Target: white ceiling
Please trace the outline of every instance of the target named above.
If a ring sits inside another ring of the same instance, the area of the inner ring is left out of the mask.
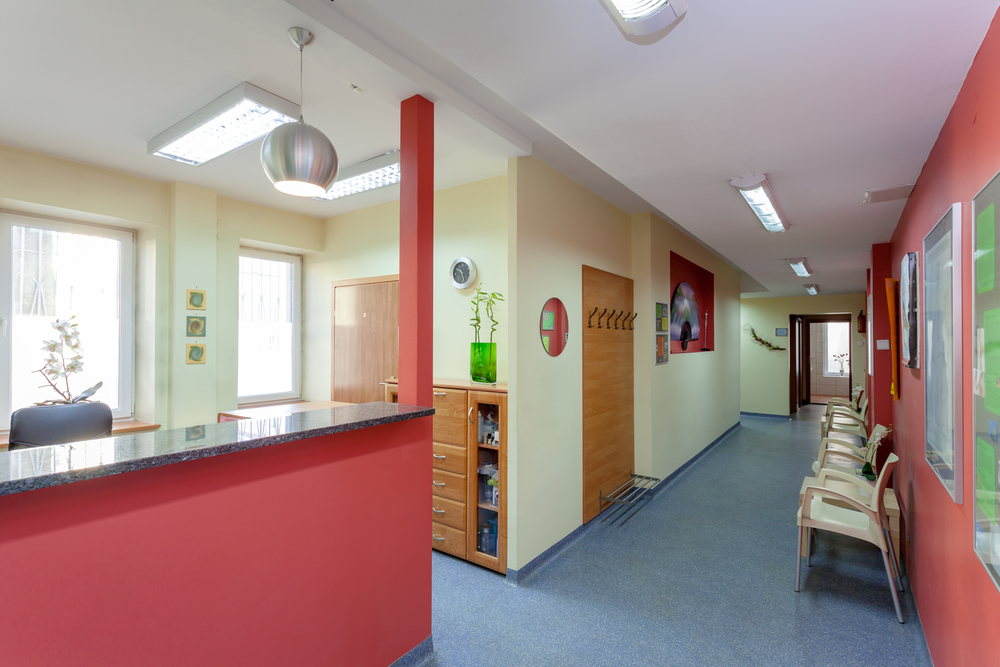
[[[228,196],[323,217],[399,196],[397,187],[326,203],[290,198],[271,189],[258,164],[258,144],[195,169],[146,155],[145,141],[244,80],[297,102],[297,52],[284,31],[295,24],[314,30],[318,41],[306,51],[305,118],[332,138],[345,166],[398,146],[398,101],[419,92],[437,103],[436,186],[445,187],[505,173],[507,157],[532,152],[628,211],[653,210],[667,216],[743,271],[745,285],[759,283],[773,295],[803,295],[802,284],[816,282],[824,293],[862,291],[870,244],[889,240],[904,202],[861,205],[863,190],[915,182],[1000,1],[968,0],[943,6],[932,0],[824,3],[783,0],[764,2],[690,0],[688,14],[658,41],[641,45],[625,39],[597,0],[505,0],[498,2],[439,0],[193,0],[6,3],[0,27],[3,102],[0,106],[0,142],[170,181],[181,180],[211,187]],[[729,184],[730,178],[766,172],[791,227],[781,235],[767,234]],[[814,277],[797,279],[783,258],[806,257]],[[351,82],[367,91],[354,95]]]

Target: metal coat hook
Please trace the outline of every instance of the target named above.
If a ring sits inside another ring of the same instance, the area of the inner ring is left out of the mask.
[[[626,330],[626,325],[631,315],[631,310],[627,315],[625,315],[621,322],[621,328],[622,330]]]
[[[624,311],[621,311],[618,316],[615,320],[615,327],[616,331],[619,327],[618,326],[618,322],[620,318],[624,315]]]
[[[605,322],[606,326],[607,329],[611,329],[611,325],[612,319],[617,311],[618,310],[612,310],[611,314],[609,314]]]
[[[599,317],[598,318],[598,324],[597,328],[603,328],[601,325],[601,319],[607,311],[606,307]],[[595,311],[596,313],[596,308]]]
[[[633,314],[631,319],[629,322],[629,330],[633,330],[633,323],[638,313],[636,312],[637,313]]]
[[[588,318],[588,328],[593,328],[592,319],[593,315],[597,313],[599,307],[595,307],[594,313],[593,311]]]

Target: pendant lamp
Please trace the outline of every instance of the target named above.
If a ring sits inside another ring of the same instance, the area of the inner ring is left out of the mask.
[[[272,130],[264,139],[261,149],[261,163],[266,174],[277,190],[287,194],[303,197],[320,197],[328,191],[338,175],[338,157],[333,145],[321,131],[305,123],[301,114],[298,122],[285,123]],[[302,51],[314,41],[314,34],[308,30],[298,27],[289,29],[289,35],[300,51],[300,109],[302,105]]]

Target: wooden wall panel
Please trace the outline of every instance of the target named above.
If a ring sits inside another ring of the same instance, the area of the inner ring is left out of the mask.
[[[587,266],[583,266],[583,314],[581,325],[583,336],[583,521],[588,522],[600,513],[600,493],[606,495],[627,481],[634,466],[634,397],[633,374],[633,331],[621,326],[625,317],[619,318],[617,330],[612,317],[609,329],[605,324],[612,311],[633,313],[633,280]],[[596,307],[598,313],[589,319],[593,326],[588,328],[588,317]],[[606,310],[598,328],[598,317]]]

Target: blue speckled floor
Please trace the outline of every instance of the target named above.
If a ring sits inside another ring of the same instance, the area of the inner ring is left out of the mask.
[[[897,624],[879,551],[871,545],[825,533],[819,534],[812,568],[803,567],[803,588],[797,595],[793,589],[798,491],[818,448],[818,422],[744,418],[740,428],[682,475],[623,527],[606,524],[586,535],[516,589],[506,585],[502,576],[439,553],[434,552],[433,633],[435,656],[430,664],[441,666],[598,666],[649,665],[720,666],[777,665],[802,666],[892,665],[910,667],[931,664],[909,588],[902,597],[906,625]]]

